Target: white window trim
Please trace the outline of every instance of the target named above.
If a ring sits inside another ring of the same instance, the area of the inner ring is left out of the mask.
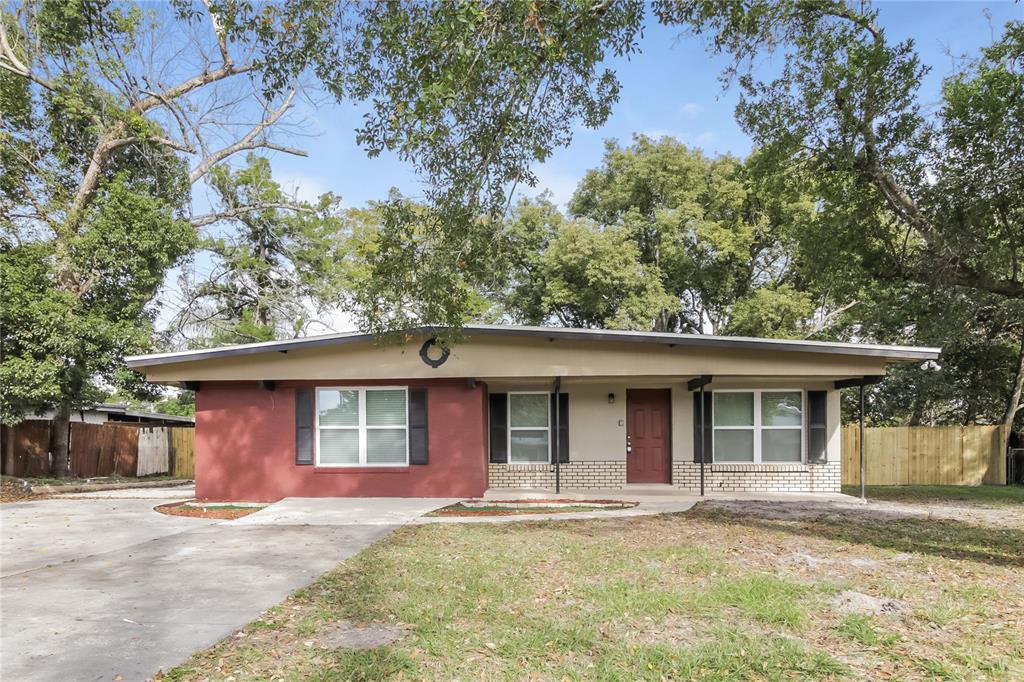
[[[727,466],[732,465],[742,466],[754,464],[770,466],[783,466],[806,463],[806,442],[807,398],[805,389],[793,388],[772,388],[759,389],[724,389],[711,391],[713,395],[717,393],[753,393],[754,421],[753,426],[716,426],[715,420],[716,401],[712,398],[712,413],[711,417],[712,433],[712,462],[717,465]],[[801,422],[799,426],[762,425],[761,394],[766,393],[784,393],[786,392],[799,392],[801,396]],[[761,433],[766,430],[798,430],[800,435],[800,459],[796,461],[775,461],[763,462],[761,458],[762,442]],[[753,438],[754,458],[752,462],[727,461],[718,462],[715,458],[717,450],[715,446],[715,433],[720,430],[753,430]]]
[[[409,399],[407,386],[317,386],[314,391],[315,399],[315,466],[327,468],[405,467],[409,466]],[[405,461],[398,463],[371,463],[367,461],[367,439],[366,435],[369,430],[394,429],[399,428],[395,425],[366,425],[366,392],[377,390],[402,390],[405,397],[405,423],[403,427],[405,431]],[[319,403],[320,391],[358,391],[359,423],[355,426],[319,425]],[[320,430],[356,430],[359,435],[359,461],[355,463],[321,463],[320,458]]]
[[[509,392],[506,407],[507,413],[506,418],[507,422],[506,449],[509,464],[522,465],[545,465],[551,463],[551,415],[550,393],[542,391],[520,391],[516,392]],[[546,415],[546,427],[512,427],[512,399],[513,395],[542,395],[547,396],[548,404]],[[513,461],[512,435],[513,431],[536,431],[547,430],[547,458],[545,462],[520,461]]]

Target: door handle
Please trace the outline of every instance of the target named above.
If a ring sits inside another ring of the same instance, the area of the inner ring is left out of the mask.
[[[626,447],[626,453],[629,454],[633,451],[632,450],[631,437],[627,434]]]

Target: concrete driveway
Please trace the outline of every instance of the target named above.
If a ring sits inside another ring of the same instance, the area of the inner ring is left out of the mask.
[[[223,522],[162,515],[151,510],[156,504],[192,497],[191,488],[110,491],[0,506],[0,677],[4,680],[143,680],[186,660],[192,653],[215,643],[348,557],[425,512],[444,504],[448,500],[286,500],[243,519]]]

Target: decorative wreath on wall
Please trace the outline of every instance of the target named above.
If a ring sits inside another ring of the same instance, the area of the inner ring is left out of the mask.
[[[450,350],[442,346],[438,343],[436,338],[432,337],[424,342],[420,348],[419,355],[423,362],[433,368],[437,368],[444,364],[448,359],[450,355]]]

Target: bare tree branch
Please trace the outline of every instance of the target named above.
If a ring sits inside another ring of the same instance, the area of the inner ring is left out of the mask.
[[[202,0],[206,8],[215,34],[222,59],[224,65],[229,66],[233,63],[228,50],[225,32],[219,18],[219,15],[212,9],[210,0]]]
[[[237,66],[233,64],[227,64],[213,71],[206,71],[175,86],[165,89],[158,95],[152,95],[134,103],[130,108],[142,113],[160,105],[166,100],[173,100],[211,83],[251,71],[253,67],[249,65]]]
[[[0,68],[30,80],[49,90],[54,90],[54,86],[52,82],[47,79],[37,75],[23,63],[18,59],[9,41],[6,28],[1,20],[0,23],[0,51],[2,51],[0,62]]]
[[[807,339],[815,335],[828,329],[837,323],[841,315],[862,302],[858,300],[853,300],[828,313],[812,327],[803,334],[803,338]]]
[[[189,127],[194,130],[181,106],[171,100],[165,98],[162,93],[152,92],[147,93],[162,100],[165,107],[169,110],[176,120],[178,124],[182,139],[188,147],[187,151],[191,153],[195,153],[195,149],[189,140]]]
[[[271,149],[301,156],[308,156],[305,151],[272,143],[263,136],[264,131],[278,121],[290,107],[296,91],[292,90],[288,95],[281,107],[272,112],[240,139],[234,143],[212,153],[205,157],[189,174],[189,180],[193,184],[205,175],[218,163],[239,151],[263,148]]]
[[[235,218],[250,213],[270,209],[289,210],[301,213],[314,214],[315,210],[311,208],[295,204],[285,203],[267,203],[258,205],[246,206],[241,206],[223,211],[193,217],[190,221],[195,227],[203,227],[222,220]]]

